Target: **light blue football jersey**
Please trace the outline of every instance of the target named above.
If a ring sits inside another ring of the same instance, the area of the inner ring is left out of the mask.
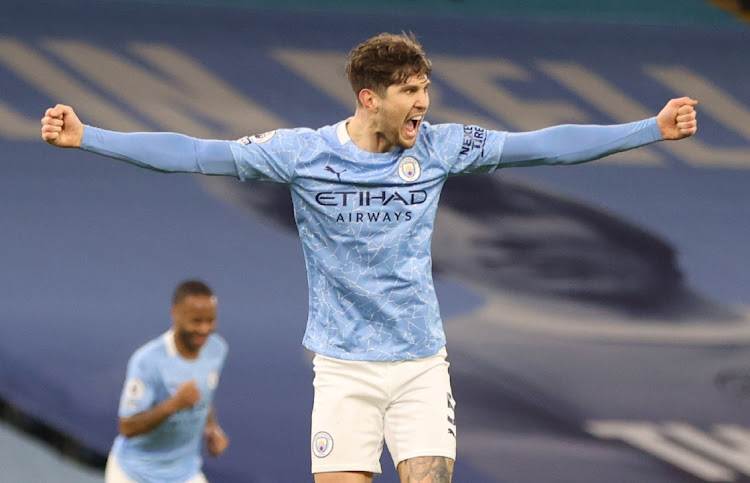
[[[431,238],[441,190],[449,175],[467,172],[490,172],[498,166],[504,134],[472,126],[423,124],[415,146],[409,150],[397,149],[387,153],[365,152],[350,141],[344,122],[317,130],[301,129],[277,131],[241,139],[239,144],[232,147],[240,179],[264,179],[289,185],[307,269],[309,292],[309,311],[304,345],[313,352],[340,359],[384,361],[425,357],[436,353],[446,342],[433,283],[431,259]]]
[[[172,133],[116,133],[86,126],[81,148],[154,170],[234,176],[242,180],[254,179],[286,184],[290,189],[308,275],[309,311],[303,344],[313,352],[340,359],[386,361],[419,358],[435,354],[446,342],[433,283],[431,259],[431,239],[441,189],[449,176],[472,173],[488,173],[500,167],[580,163],[662,139],[655,118],[613,126],[586,126],[566,125],[525,133],[492,132],[476,126],[422,122],[415,146],[386,153],[371,153],[358,148],[347,134],[346,121],[316,130],[303,128],[278,130],[233,141],[202,140]]]
[[[195,360],[186,359],[180,356],[175,345],[173,330],[169,331],[140,347],[131,357],[128,363],[126,379],[121,396],[118,414],[122,417],[129,417],[155,406],[173,395],[179,386],[190,380],[195,380],[201,395],[199,402],[190,408],[175,413],[152,431],[129,438],[119,435],[114,440],[112,451],[124,472],[132,479],[141,483],[182,483],[201,472],[202,460],[200,453],[203,432],[228,349],[225,340],[216,334],[211,335]]]

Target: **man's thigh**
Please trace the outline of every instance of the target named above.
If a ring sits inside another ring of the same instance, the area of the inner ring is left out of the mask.
[[[343,361],[318,355],[314,360],[315,377],[314,381],[315,395],[312,418],[311,445],[312,470],[318,483],[371,481],[372,475],[381,473],[380,460],[384,440],[388,446],[395,466],[404,460],[424,456],[449,458],[451,471],[456,450],[455,402],[452,397],[445,348],[437,354],[426,358],[394,362]]]
[[[315,483],[371,483],[373,480],[373,474],[369,472],[329,472],[325,473],[316,473],[314,476]]]
[[[398,367],[398,385],[393,395],[393,399],[385,415],[385,440],[396,467],[405,460],[411,460],[414,465],[421,464],[420,457],[439,457],[454,461],[456,456],[456,441],[455,400],[453,399],[445,349],[433,357],[401,362]],[[443,466],[448,465],[443,461]]]
[[[365,481],[356,477],[381,473],[380,459],[383,447],[383,415],[388,404],[387,363],[359,361],[346,361],[316,355],[313,362],[315,377],[313,383],[315,391],[312,415],[311,446],[312,473],[316,474],[316,481],[334,482]]]
[[[401,482],[419,481],[421,483],[451,483],[452,479],[454,464],[454,460],[445,457],[429,456],[411,458],[399,463],[398,470]]]

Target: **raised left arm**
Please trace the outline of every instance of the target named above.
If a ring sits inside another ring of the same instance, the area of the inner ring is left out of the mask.
[[[616,153],[636,148],[662,140],[679,140],[693,135],[697,130],[697,124],[695,107],[698,102],[688,97],[684,97],[670,100],[656,117],[630,123],[614,125],[561,125],[530,132],[508,133],[503,145],[499,167],[509,167],[566,164],[576,164],[594,160]]]
[[[688,97],[671,99],[657,116],[657,124],[664,140],[679,140],[691,136],[697,132],[697,112],[694,108],[699,102]]]

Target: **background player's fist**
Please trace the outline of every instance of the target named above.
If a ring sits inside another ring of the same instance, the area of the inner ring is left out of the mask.
[[[182,384],[175,393],[172,398],[178,411],[192,406],[200,400],[200,393],[193,379]]]

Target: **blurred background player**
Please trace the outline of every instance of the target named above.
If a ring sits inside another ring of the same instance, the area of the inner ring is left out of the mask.
[[[205,437],[208,453],[214,456],[220,455],[228,445],[228,439],[217,421],[213,404],[213,397],[227,353],[227,343],[214,332],[216,324],[217,299],[208,285],[198,280],[188,280],[179,284],[174,291],[171,310],[173,325],[170,330],[140,347],[130,358],[127,368],[127,374],[119,405],[119,430],[108,459],[105,474],[105,483],[144,483],[148,482],[201,483],[207,481],[202,472],[201,441]]]

